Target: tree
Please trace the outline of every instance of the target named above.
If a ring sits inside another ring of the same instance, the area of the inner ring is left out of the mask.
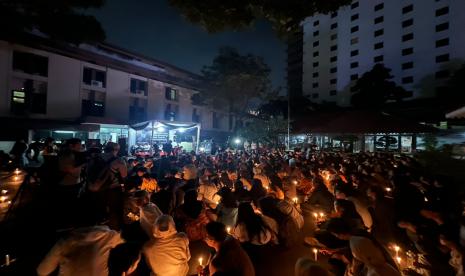
[[[378,108],[383,105],[387,101],[393,100],[396,101],[400,101],[404,98],[411,96],[411,93],[407,92],[403,87],[396,85],[391,79],[394,77],[390,74],[391,70],[387,68],[382,64],[376,64],[371,71],[364,73],[360,79],[358,79],[354,87],[355,91],[351,99],[351,102],[353,106],[361,108]]]
[[[264,61],[262,57],[255,56],[250,54],[242,55],[233,48],[227,47],[223,47],[219,50],[219,54],[214,59],[211,65],[206,66],[202,69],[202,73],[206,81],[209,83],[210,87],[201,93],[201,97],[204,102],[215,105],[227,105],[230,111],[239,116],[243,115],[247,112],[250,102],[253,98],[260,98],[265,96],[270,90],[270,78],[269,80],[270,69]]]
[[[169,0],[169,3],[180,10],[183,15],[190,21],[203,27],[210,32],[217,32],[229,29],[240,30],[251,26],[258,20],[266,20],[270,22],[275,30],[280,34],[285,34],[297,30],[300,24],[304,19],[317,13],[329,13],[337,10],[339,7],[350,4],[353,0],[288,0],[284,1],[240,0]]]
[[[0,1],[0,25],[3,26],[1,34],[12,39],[20,36],[26,32],[38,31],[48,36],[53,39],[74,43],[103,41],[105,38],[105,34],[99,22],[93,16],[85,15],[82,10],[90,8],[100,8],[103,4],[105,0],[75,0],[69,1],[43,0],[37,1],[23,0],[8,1]]]
[[[448,87],[447,91],[443,94],[439,95],[444,103],[448,106],[455,108],[463,106],[465,103],[465,64],[460,68],[454,72],[453,76],[450,79],[447,86]]]
[[[266,144],[276,145],[278,142],[278,138],[279,134],[287,133],[287,120],[281,116],[271,117],[265,120],[258,118],[254,118],[247,122],[244,127],[238,130],[237,135],[245,140],[259,142]]]
[[[269,97],[268,101],[260,106],[258,110],[260,117],[265,118],[272,116],[282,116],[287,118],[288,114],[288,108],[291,110],[291,117],[300,117],[309,115],[317,109],[317,105],[305,96],[295,96],[291,98],[290,106],[288,107],[288,100],[287,96],[276,96],[274,97]]]

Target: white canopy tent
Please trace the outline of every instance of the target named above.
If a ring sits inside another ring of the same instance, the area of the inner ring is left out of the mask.
[[[461,119],[465,118],[465,106],[458,109],[446,114],[446,118],[449,119]]]

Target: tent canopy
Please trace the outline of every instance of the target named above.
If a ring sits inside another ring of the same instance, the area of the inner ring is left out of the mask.
[[[458,109],[446,114],[446,118],[449,119],[464,119],[465,117],[465,106]]]

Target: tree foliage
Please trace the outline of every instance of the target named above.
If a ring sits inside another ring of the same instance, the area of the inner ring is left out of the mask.
[[[317,13],[327,13],[335,11],[341,6],[350,4],[353,0],[293,0],[279,1],[239,0],[169,0],[169,3],[180,10],[183,15],[190,21],[203,27],[210,32],[217,32],[229,29],[240,30],[252,26],[255,21],[262,19],[269,21],[277,32],[281,34],[285,34],[297,30],[299,25],[304,19]]]
[[[0,1],[0,23],[3,27],[2,34],[13,38],[19,36],[25,32],[38,31],[49,36],[50,38],[69,42],[76,44],[83,42],[90,42],[101,41],[105,39],[105,34],[99,22],[92,16],[84,14],[84,9],[93,8],[100,8],[103,4],[105,0],[42,0],[38,1],[22,0],[8,0],[6,1]]]
[[[453,107],[459,107],[465,105],[465,64],[456,71],[454,73],[450,79],[447,86],[448,88],[444,95],[438,95],[441,99],[447,105]]]
[[[212,64],[203,68],[202,73],[205,79],[211,86],[210,88],[205,90],[202,95],[202,99],[214,105],[220,104],[229,106],[229,110],[238,114],[245,113],[249,105],[251,99],[264,97],[270,90],[270,78],[269,80],[270,69],[261,57],[249,54],[245,55],[240,54],[236,49],[228,47],[224,47],[219,50],[219,54],[214,59]]]
[[[361,78],[356,81],[355,87],[355,94],[351,97],[351,102],[353,106],[361,108],[377,108],[383,105],[387,101],[393,100],[396,101],[400,101],[404,98],[411,96],[411,93],[407,92],[403,87],[396,85],[396,83],[392,81],[391,69],[386,68],[381,64],[376,64],[371,70],[363,74]]]
[[[290,106],[288,108],[288,98],[276,96],[277,97],[269,97],[269,100],[260,106],[258,110],[261,118],[266,118],[274,116],[282,116],[287,118],[288,114],[288,109],[292,110],[291,111],[291,117],[301,117],[309,115],[317,109],[317,105],[308,98],[304,96],[295,96],[291,98]]]
[[[257,118],[254,118],[248,122],[245,126],[239,129],[237,133],[238,135],[246,140],[251,141],[260,142],[266,144],[277,144],[279,134],[287,133],[287,126],[288,128],[287,120],[281,116],[276,117],[271,117],[265,120]]]

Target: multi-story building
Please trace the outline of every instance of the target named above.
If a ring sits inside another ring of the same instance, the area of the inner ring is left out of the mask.
[[[156,120],[169,123],[200,123],[202,131],[210,136],[219,135],[225,136],[233,127],[229,125],[228,112],[207,106],[194,105],[191,97],[203,89],[204,85],[200,76],[166,63],[150,58],[107,44],[73,46],[68,44],[58,43],[38,37],[29,37],[19,42],[0,41],[0,118],[4,122],[1,140],[10,140],[17,137],[24,137],[24,132],[28,131],[30,136],[39,133],[44,135],[53,134],[69,137],[68,133],[79,133],[79,137],[100,139],[105,141],[127,135],[129,125],[143,121]],[[92,137],[85,130],[92,126]]]
[[[444,83],[457,67],[464,63],[465,55],[465,33],[463,29],[465,22],[463,14],[465,10],[465,0],[359,0],[352,2],[351,6],[346,6],[331,14],[319,14],[306,19],[303,23],[304,36],[303,41],[303,70],[302,93],[316,102],[334,102],[341,106],[350,106],[351,90],[356,80],[364,73],[371,70],[375,63],[382,63],[390,69],[396,83],[412,93],[411,99],[432,97],[444,91]]]
[[[303,28],[301,28],[296,32],[290,36],[287,42],[287,82],[288,92],[291,99],[302,95],[302,88],[303,66]]]

